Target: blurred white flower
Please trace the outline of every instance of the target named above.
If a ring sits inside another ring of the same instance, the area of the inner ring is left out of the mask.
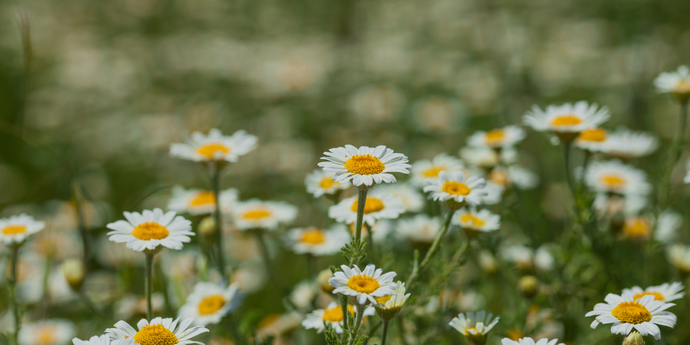
[[[592,152],[598,152],[602,151],[604,145],[607,141],[608,137],[608,133],[602,128],[595,127],[582,131],[574,141],[575,146],[580,149]]]
[[[44,221],[37,221],[32,217],[22,213],[21,215],[0,219],[0,239],[4,244],[8,246],[21,244],[25,241],[27,237],[37,233],[44,229],[45,225]]]
[[[226,314],[230,313],[238,307],[242,297],[238,291],[239,288],[237,284],[231,284],[227,286],[206,282],[198,282],[194,288],[193,292],[188,296],[184,305],[180,309],[178,314],[182,317],[188,317],[193,318],[193,324],[201,326],[212,324],[218,324]]]
[[[187,213],[194,215],[210,214],[214,212],[216,204],[216,197],[212,191],[196,189],[185,189],[179,185],[172,188],[172,196],[168,203],[168,209],[180,213]],[[238,200],[238,192],[235,188],[220,191],[221,207],[225,210],[232,210],[235,204]]]
[[[613,193],[621,195],[628,195],[632,194],[645,195],[651,191],[651,187],[648,182],[646,173],[639,169],[624,164],[614,159],[613,161],[593,162],[588,166],[585,175],[585,181],[591,190],[598,193]]]
[[[430,181],[424,188],[424,192],[430,192],[429,198],[435,200],[439,200],[443,202],[450,201],[457,203],[466,203],[471,206],[482,204],[481,197],[488,194],[484,189],[486,185],[486,180],[476,176],[469,176],[467,179],[462,171],[456,171],[448,173],[443,171],[439,173],[439,179],[435,181]]]
[[[242,130],[236,132],[230,136],[224,136],[220,130],[215,128],[210,130],[207,136],[199,132],[193,132],[190,138],[187,139],[187,143],[175,143],[170,146],[170,156],[199,162],[220,161],[237,162],[240,156],[243,156],[254,149],[258,140],[257,137],[248,134]]]
[[[449,173],[454,171],[463,169],[464,165],[460,159],[448,155],[444,153],[442,153],[435,156],[431,161],[425,160],[416,161],[412,164],[411,173],[411,182],[418,187],[423,187],[430,181],[438,180],[439,173],[442,171]]]
[[[614,132],[610,133],[608,137],[601,146],[600,151],[614,158],[627,159],[632,159],[646,156],[656,151],[659,146],[659,140],[651,134],[640,131],[632,131],[624,128],[620,128]]]
[[[672,283],[667,283],[657,286],[651,286],[645,289],[643,289],[638,286],[628,289],[623,289],[622,294],[632,294],[634,299],[637,300],[645,296],[650,295],[654,296],[654,300],[658,301],[669,302],[683,298],[686,293],[681,291],[685,288],[681,282],[674,282]]]
[[[312,303],[317,296],[318,291],[315,285],[312,281],[306,280],[299,283],[294,287],[289,296],[290,300],[299,310],[303,311],[311,309]]]
[[[376,190],[367,194],[364,210],[363,221],[372,227],[379,219],[396,219],[401,214],[405,212],[404,206],[401,199],[389,194],[380,192]],[[329,217],[334,219],[339,222],[347,224],[351,224],[356,222],[358,205],[358,198],[357,196],[344,199],[337,204],[330,207],[328,213]]]
[[[252,199],[247,201],[239,202],[232,212],[232,219],[239,230],[264,229],[271,231],[277,230],[278,226],[282,224],[288,224],[292,222],[297,215],[298,208],[285,202],[262,201],[257,199]]]
[[[389,194],[400,199],[406,212],[411,213],[418,212],[422,210],[425,204],[425,196],[415,188],[405,183],[401,184],[388,184],[377,187],[377,191],[387,194]]]
[[[682,101],[686,102],[690,96],[690,70],[685,66],[679,66],[675,72],[663,72],[654,80],[654,84],[658,91],[662,93],[670,93]]]
[[[74,337],[76,330],[74,324],[70,321],[58,319],[49,319],[30,323],[26,323],[22,325],[18,335],[18,345],[63,345],[68,343]]]
[[[467,139],[468,145],[477,147],[486,146],[486,147],[497,148],[512,147],[516,145],[524,139],[526,135],[523,129],[514,125],[510,125],[508,126],[488,131],[477,131]]]
[[[313,195],[317,198],[323,195],[332,195],[338,192],[347,189],[352,185],[348,182],[338,182],[332,179],[336,175],[332,172],[326,172],[320,169],[316,169],[306,176],[305,183],[307,192]]]
[[[351,237],[349,233],[340,226],[335,225],[328,230],[323,230],[315,228],[297,228],[289,230],[285,237],[285,245],[297,254],[307,254],[317,256],[332,255],[340,252],[340,248],[349,242]]]
[[[425,243],[429,244],[433,242],[439,232],[441,225],[441,219],[437,217],[431,217],[425,214],[419,214],[412,217],[399,220],[396,225],[396,234],[401,238],[414,243]]]
[[[608,119],[610,114],[606,107],[599,108],[596,104],[590,104],[585,101],[580,101],[574,104],[568,103],[559,106],[549,105],[543,112],[538,106],[534,105],[532,109],[526,113],[523,119],[524,123],[529,126],[538,131],[546,131],[556,135],[562,140],[570,141],[574,140],[582,131],[598,127]]]

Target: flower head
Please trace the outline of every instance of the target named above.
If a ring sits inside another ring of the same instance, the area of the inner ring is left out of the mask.
[[[413,217],[402,219],[397,222],[396,231],[397,235],[402,238],[414,243],[425,243],[429,244],[433,242],[437,235],[441,227],[441,219],[437,217],[431,217],[425,214],[418,214]]]
[[[564,345],[564,343],[558,343],[558,339],[554,339],[550,340],[546,338],[543,338],[536,341],[528,337],[524,337],[526,338],[521,338],[517,341],[506,338],[502,339],[501,342],[502,345]]]
[[[461,203],[465,202],[471,205],[478,205],[482,203],[480,197],[488,194],[483,189],[486,185],[486,180],[475,176],[472,176],[466,179],[465,174],[461,171],[455,171],[450,173],[440,172],[438,181],[433,181],[423,188],[425,192],[431,192],[429,198],[435,200],[439,200],[444,202],[449,201],[453,201],[457,203]]]
[[[464,209],[460,209],[454,216],[453,221],[452,219],[453,224],[458,225],[464,229],[469,238],[474,238],[482,232],[486,232],[498,230],[500,227],[500,215],[492,213],[490,210],[484,209],[478,211],[466,208]]]
[[[12,216],[8,218],[0,219],[0,239],[5,245],[20,244],[24,242],[28,236],[32,235],[39,232],[45,227],[45,223],[42,221],[36,221],[32,217],[25,214],[22,214],[17,216]]]
[[[94,336],[92,337],[88,340],[81,340],[77,338],[72,339],[73,345],[110,345],[110,337],[107,335],[102,335],[100,336]]]
[[[235,283],[228,286],[222,286],[217,284],[206,282],[200,282],[195,285],[193,292],[187,297],[186,302],[180,309],[179,314],[181,316],[193,318],[193,324],[201,326],[219,323],[224,316],[232,311],[238,306],[241,301],[242,297],[238,291],[239,285]]]
[[[195,189],[185,189],[179,185],[172,188],[172,197],[168,203],[168,209],[180,213],[187,213],[193,215],[211,214],[215,211],[216,203],[216,199],[215,195],[212,191]],[[238,191],[234,188],[225,190],[220,192],[221,206],[225,209],[232,209],[235,204],[238,200]]]
[[[107,224],[107,228],[114,231],[107,232],[110,240],[117,243],[126,243],[128,248],[138,252],[146,250],[154,251],[160,246],[172,249],[178,250],[183,248],[183,243],[189,243],[191,240],[190,236],[194,236],[191,226],[191,222],[180,216],[176,216],[176,212],[172,211],[165,213],[160,209],[157,208],[153,210],[144,210],[141,214],[137,212],[123,212],[126,219]]]
[[[330,325],[339,335],[343,333],[342,324],[343,326],[343,311],[341,306],[334,302],[332,302],[324,309],[317,309],[306,315],[305,319],[301,322],[305,329],[316,329],[317,333],[321,333],[326,329],[326,325]],[[363,317],[374,315],[375,312],[373,307],[369,306],[364,310]],[[357,310],[352,305],[348,305],[347,308],[350,314],[355,315]]]
[[[601,146],[600,151],[614,158],[627,159],[632,159],[646,156],[656,151],[659,146],[659,140],[653,135],[649,133],[640,131],[633,131],[622,128],[610,134],[606,141]]]
[[[390,194],[374,191],[367,194],[364,210],[363,220],[372,227],[378,219],[396,219],[401,214],[405,212],[405,209],[401,199],[397,198]],[[328,214],[330,218],[342,223],[351,224],[356,222],[358,206],[358,199],[356,196],[344,199],[337,204],[330,207]]]
[[[623,289],[623,294],[632,294],[634,299],[636,300],[648,295],[652,295],[656,301],[669,302],[682,298],[685,294],[683,291],[684,287],[682,283],[678,282],[674,282],[672,283],[667,283],[657,286],[651,286],[645,289],[643,289],[638,286],[628,289]]]
[[[585,172],[585,177],[586,183],[593,192],[612,193],[620,195],[628,195],[632,194],[645,195],[649,193],[651,189],[644,171],[638,169],[624,164],[616,160],[611,161],[599,162],[592,162]]]
[[[605,122],[610,116],[608,109],[605,107],[600,108],[595,104],[590,104],[585,101],[580,101],[574,104],[568,103],[559,106],[549,105],[545,110],[541,110],[537,105],[533,106],[532,110],[527,112],[524,117],[524,123],[530,126],[537,131],[547,131],[556,135],[562,140],[568,142],[574,140],[579,134],[585,130],[595,128]]]
[[[106,330],[106,334],[118,345],[132,345],[136,344],[145,345],[177,345],[200,344],[200,343],[191,339],[198,335],[210,331],[202,326],[196,326],[188,327],[194,322],[193,318],[176,319],[156,317],[149,322],[145,319],[141,319],[137,324],[138,331],[124,321],[118,321],[114,327]]]
[[[666,72],[662,73],[654,80],[654,84],[658,91],[662,93],[672,93],[680,102],[687,102],[690,97],[690,70],[685,66],[679,66],[675,72]]]
[[[76,331],[73,323],[67,320],[55,319],[46,320],[23,324],[18,335],[18,345],[63,345],[69,342],[73,337]]]
[[[614,294],[608,294],[605,299],[606,303],[600,303],[594,306],[594,310],[587,313],[585,317],[596,316],[596,319],[591,323],[591,328],[595,328],[600,324],[613,324],[610,331],[614,334],[618,334],[627,335],[634,329],[643,335],[653,335],[655,339],[660,339],[661,333],[657,325],[661,325],[673,328],[676,322],[676,316],[665,310],[675,305],[674,304],[656,300],[654,295],[645,295],[638,299],[631,293],[625,293],[621,296]]]
[[[326,161],[318,164],[326,172],[334,172],[333,180],[341,183],[351,181],[354,186],[361,187],[370,187],[375,184],[386,183],[395,183],[397,179],[391,174],[395,172],[409,174],[410,165],[406,156],[399,153],[394,153],[394,151],[382,145],[372,148],[365,146],[358,148],[351,145],[346,145],[345,147],[341,147],[330,149],[329,152],[324,152],[325,157],[320,158]]]
[[[307,192],[311,194],[316,198],[325,195],[332,195],[338,192],[349,188],[351,184],[348,182],[338,182],[333,179],[334,173],[316,169],[306,176],[305,181]]]
[[[374,305],[377,313],[382,319],[388,321],[394,319],[399,313],[401,309],[411,294],[405,294],[406,290],[405,283],[398,281],[396,284],[395,293],[391,295],[388,295],[376,298],[376,304]]]
[[[368,264],[363,272],[355,265],[351,268],[345,265],[341,266],[342,271],[335,273],[333,277],[329,279],[329,284],[336,289],[332,292],[336,294],[341,294],[354,297],[359,305],[363,305],[370,302],[377,303],[376,298],[390,295],[394,295],[397,284],[393,282],[393,278],[397,275],[394,271],[383,274],[383,269],[376,269],[373,264]]]
[[[332,255],[340,252],[340,248],[346,244],[350,239],[350,235],[347,230],[344,230],[342,226],[334,226],[327,230],[322,230],[314,227],[308,228],[296,228],[288,231],[285,241],[287,246],[293,250],[297,254],[310,254],[316,256]]]
[[[404,183],[402,184],[395,184],[383,185],[376,188],[378,192],[389,194],[401,200],[406,213],[407,211],[412,213],[421,211],[425,205],[425,197],[418,189],[411,186],[408,184]]]
[[[597,127],[593,128],[587,129],[579,133],[578,137],[575,139],[574,143],[576,147],[582,150],[593,152],[598,152],[602,151],[604,145],[609,137],[609,135],[604,129]]]
[[[292,222],[297,215],[297,207],[284,202],[261,201],[255,198],[250,200],[238,203],[232,213],[233,219],[236,226],[241,230],[259,229],[276,230],[280,224],[286,224]]]
[[[493,148],[513,147],[525,138],[525,134],[524,130],[514,125],[510,125],[508,126],[488,131],[477,131],[467,139],[468,145],[473,146],[485,146]]]
[[[500,318],[498,315],[495,319],[491,313],[487,314],[483,310],[476,313],[470,312],[464,314],[460,314],[456,317],[452,319],[449,325],[465,336],[466,340],[473,345],[484,345],[486,342],[486,334],[499,322]]]
[[[668,247],[667,252],[667,257],[670,263],[682,272],[690,274],[690,246],[686,246],[681,244],[675,244]]]
[[[170,150],[171,156],[198,162],[220,161],[237,162],[240,156],[243,156],[254,149],[258,140],[255,136],[247,134],[244,130],[237,131],[232,136],[224,136],[220,130],[215,128],[210,130],[207,136],[199,132],[192,133],[190,138],[187,139],[187,143],[175,143],[171,145]]]
[[[426,185],[428,181],[437,180],[440,172],[444,171],[447,173],[458,170],[462,170],[464,166],[463,162],[458,158],[442,153],[435,156],[431,161],[425,160],[416,161],[412,164],[411,173],[411,183],[419,187],[422,187]]]

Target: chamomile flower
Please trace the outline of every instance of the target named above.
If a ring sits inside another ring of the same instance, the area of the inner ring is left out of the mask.
[[[685,294],[683,291],[684,287],[682,283],[678,282],[674,282],[672,283],[667,283],[657,286],[653,286],[643,289],[641,287],[637,286],[627,289],[623,289],[622,294],[632,294],[634,299],[637,300],[645,296],[650,295],[654,296],[654,301],[671,302],[675,300],[683,298]]]
[[[404,206],[401,199],[397,198],[390,194],[375,191],[368,194],[364,209],[364,222],[372,226],[380,219],[396,219],[401,214],[405,212]],[[356,222],[358,205],[358,197],[354,196],[343,200],[337,204],[330,207],[328,213],[329,217],[334,219],[339,222],[347,224],[351,224]]]
[[[55,319],[50,319],[31,323],[23,324],[18,335],[18,345],[62,345],[66,344],[74,337],[76,329],[73,323],[67,320]]]
[[[668,246],[667,253],[668,262],[684,273],[690,274],[690,246],[687,246],[679,244]]]
[[[523,118],[525,124],[538,131],[542,131],[549,132],[559,137],[560,140],[568,142],[574,140],[579,134],[585,130],[598,127],[609,118],[610,114],[606,107],[599,108],[596,104],[590,104],[585,101],[580,101],[573,104],[569,103],[561,105],[549,105],[545,110],[541,110],[538,106],[534,105],[531,111],[528,111]]]
[[[243,156],[254,149],[258,140],[256,136],[250,135],[243,130],[238,131],[230,136],[224,136],[220,130],[215,128],[210,130],[207,136],[199,132],[192,133],[190,138],[187,139],[187,143],[175,143],[171,145],[170,150],[171,156],[198,162],[220,161],[237,162],[240,156]]]
[[[454,216],[452,223],[461,227],[470,238],[474,238],[483,232],[488,232],[498,230],[500,227],[500,215],[492,213],[490,210],[484,209],[478,211],[470,209],[464,208],[458,211]]]
[[[484,169],[488,169],[498,165],[501,161],[502,150],[500,155],[499,153],[489,147],[479,146],[477,147],[466,147],[461,149],[459,153],[461,158],[470,165],[474,167],[478,167]]]
[[[607,140],[602,145],[600,151],[614,158],[627,159],[631,159],[646,156],[656,151],[659,146],[659,141],[654,135],[640,131],[633,131],[623,128],[622,128],[610,134]]]
[[[332,195],[338,192],[349,188],[351,184],[348,182],[338,182],[333,180],[334,172],[326,172],[320,169],[316,169],[306,176],[305,181],[307,192],[311,194],[316,198],[325,195]]]
[[[591,152],[598,152],[602,151],[604,145],[607,141],[608,137],[608,133],[602,128],[595,127],[595,128],[586,129],[580,133],[574,142],[575,146],[580,149]]]
[[[464,165],[460,159],[450,156],[444,153],[441,153],[434,157],[431,161],[427,160],[420,160],[412,164],[411,173],[411,183],[419,187],[422,187],[426,185],[429,180],[437,180],[441,171],[450,172],[463,169]]]
[[[673,243],[677,237],[678,230],[682,224],[682,216],[670,210],[665,210],[659,214],[655,221],[653,217],[643,215],[629,216],[625,219],[621,232],[621,237],[627,239],[648,240],[653,236],[657,241],[668,244]]]
[[[496,167],[487,175],[487,184],[494,183],[506,188],[513,185],[520,189],[524,190],[531,189],[537,186],[539,182],[539,177],[534,173],[524,168],[514,165],[512,165],[506,168]]]
[[[465,337],[469,344],[474,345],[484,345],[486,342],[486,334],[500,321],[500,315],[494,318],[491,313],[487,314],[483,310],[476,313],[470,312],[464,314],[460,314],[456,317],[452,319],[449,325],[465,336]]]
[[[396,283],[395,294],[375,298],[377,303],[374,306],[378,315],[384,320],[390,321],[396,317],[411,294],[405,294],[406,290],[405,283],[399,281]]]
[[[109,240],[118,243],[126,243],[127,247],[137,252],[141,252],[145,250],[154,251],[160,246],[172,249],[178,250],[183,248],[183,243],[189,243],[191,240],[190,236],[194,236],[191,226],[191,222],[171,211],[165,213],[160,209],[157,208],[153,210],[144,210],[141,214],[137,212],[123,212],[126,219],[107,224],[107,228],[113,230],[108,232]]]
[[[655,86],[660,93],[671,93],[679,100],[686,103],[689,97],[690,99],[690,70],[685,66],[679,66],[675,72],[665,72],[660,74],[654,81]]]
[[[376,269],[372,263],[366,266],[363,272],[356,264],[351,268],[345,265],[341,265],[342,272],[335,272],[333,277],[329,279],[329,284],[335,288],[333,294],[341,294],[354,297],[359,305],[363,305],[367,303],[377,303],[376,298],[395,294],[395,290],[398,285],[392,281],[396,277],[396,272],[383,273],[383,269]]]
[[[585,175],[585,179],[586,183],[591,190],[595,192],[606,193],[612,193],[620,195],[628,195],[632,194],[645,195],[650,192],[651,187],[647,181],[645,172],[616,160],[611,161],[599,162],[592,162],[586,170]]]
[[[216,197],[212,191],[193,189],[185,189],[179,185],[172,188],[172,197],[168,203],[168,209],[180,213],[187,213],[193,215],[200,215],[214,213],[216,205]],[[227,189],[220,192],[221,206],[225,209],[232,209],[234,205],[238,200],[238,191],[235,189]]]
[[[510,125],[508,126],[488,131],[477,131],[467,139],[468,145],[473,146],[485,146],[493,148],[513,147],[525,138],[525,134],[524,130],[514,125]]]
[[[407,184],[390,184],[377,187],[378,192],[386,193],[398,198],[402,201],[405,211],[413,213],[421,211],[425,204],[425,200],[424,195],[415,188]]]
[[[176,319],[156,317],[149,322],[145,319],[141,319],[137,324],[138,331],[124,321],[118,321],[114,327],[106,330],[106,334],[110,336],[111,340],[118,345],[132,345],[136,344],[149,345],[177,345],[202,344],[191,339],[198,335],[209,331],[208,329],[200,326],[196,326],[188,327],[194,322],[193,318]]]
[[[503,195],[506,189],[503,185],[498,184],[491,181],[487,181],[486,185],[483,189],[485,195],[480,196],[481,201],[483,205],[494,205],[498,204],[502,201]]]
[[[597,193],[594,199],[593,206],[599,215],[614,215],[617,213],[621,213],[627,216],[631,216],[639,214],[648,204],[648,199],[645,195],[631,194],[623,196],[617,195],[612,195],[610,196],[605,193]]]
[[[677,238],[679,228],[682,226],[683,221],[683,217],[679,214],[671,210],[664,210],[657,217],[655,226],[654,237],[657,241],[667,244],[672,244]]]
[[[509,338],[503,338],[501,341],[501,345],[566,345],[563,343],[558,343],[558,339],[554,339],[550,340],[546,338],[543,338],[536,341],[533,339],[528,337],[524,337],[516,341]]]
[[[325,309],[318,309],[306,315],[305,319],[302,322],[302,326],[306,329],[315,329],[317,333],[321,333],[326,329],[326,325],[330,325],[338,334],[342,334],[343,316],[342,307],[335,302],[331,302]],[[367,307],[363,313],[363,317],[374,315],[375,312],[373,307]],[[348,305],[347,308],[350,314],[355,315],[356,311],[352,305]]]
[[[111,344],[109,335],[103,335],[101,336],[94,336],[92,337],[88,340],[81,340],[77,338],[72,339],[73,345],[109,345]]]
[[[250,200],[238,203],[232,213],[233,219],[236,226],[241,230],[259,229],[276,230],[280,224],[284,224],[291,223],[295,218],[297,214],[297,207],[284,202],[261,201],[255,198]]]
[[[424,243],[429,244],[433,242],[439,232],[441,225],[441,219],[437,217],[431,217],[425,214],[418,214],[413,217],[399,220],[397,223],[396,230],[397,235],[402,238],[414,243]]]
[[[325,157],[320,158],[326,161],[318,164],[325,172],[334,172],[334,180],[341,183],[350,181],[357,187],[370,187],[375,184],[386,183],[395,183],[397,179],[391,174],[395,172],[409,174],[409,169],[408,159],[405,155],[398,153],[394,153],[393,150],[382,145],[372,148],[365,146],[358,148],[351,145],[347,145],[344,147],[332,148],[328,152],[324,152]]]
[[[8,218],[0,219],[0,240],[6,245],[15,245],[23,243],[28,236],[38,233],[45,227],[45,223],[42,221],[36,221],[32,217],[25,214],[23,214],[16,216],[12,216]]]
[[[193,325],[203,326],[219,323],[225,315],[233,311],[238,305],[242,298],[238,291],[239,285],[235,283],[227,286],[206,282],[198,282],[195,286],[191,294],[187,296],[186,303],[181,307],[179,312],[180,316],[193,318]]]
[[[340,248],[349,242],[350,238],[350,234],[340,226],[333,226],[328,231],[315,228],[296,228],[288,231],[285,241],[287,246],[293,250],[296,254],[308,254],[316,256],[332,255],[340,252]]]
[[[672,303],[667,303],[655,300],[655,295],[647,295],[638,299],[631,293],[625,293],[621,296],[614,294],[608,294],[605,299],[606,303],[599,303],[595,305],[594,310],[587,313],[584,317],[596,316],[596,319],[590,324],[591,328],[595,328],[600,324],[613,324],[610,331],[615,334],[627,335],[634,329],[644,336],[649,334],[654,336],[655,339],[660,339],[661,333],[658,325],[666,326],[673,328],[676,323],[676,316],[672,313],[665,310],[675,305]]]
[[[455,171],[450,173],[440,172],[438,181],[431,181],[428,185],[424,187],[424,192],[430,192],[429,199],[444,201],[442,202],[452,201],[456,203],[461,203],[465,202],[471,205],[476,205],[481,204],[481,197],[488,194],[483,189],[486,185],[486,180],[473,176],[465,179],[465,174],[461,171]]]

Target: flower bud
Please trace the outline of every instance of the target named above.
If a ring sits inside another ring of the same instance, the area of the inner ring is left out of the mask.
[[[538,290],[539,282],[536,277],[529,275],[520,278],[518,282],[518,288],[521,293],[526,297],[531,298],[535,296]]]
[[[334,276],[330,269],[326,269],[322,271],[321,271],[316,278],[317,283],[321,290],[327,293],[332,293],[332,292],[335,288],[328,283],[329,279]]]
[[[199,223],[197,231],[199,235],[207,237],[211,237],[215,234],[216,228],[215,221],[213,217],[209,216],[207,216]]]
[[[623,345],[645,345],[645,342],[642,336],[639,332],[635,331],[634,331],[628,335],[623,341]]]
[[[62,272],[66,281],[74,291],[80,291],[84,278],[85,273],[85,269],[83,264],[81,260],[72,258],[74,259],[68,259],[63,262],[61,266]]]

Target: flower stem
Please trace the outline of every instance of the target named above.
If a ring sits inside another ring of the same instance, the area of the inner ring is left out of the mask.
[[[562,143],[564,159],[565,167],[565,173],[567,182],[572,195],[577,204],[575,189],[572,179],[571,174],[570,153],[571,155],[571,141]]]
[[[366,228],[367,228],[368,246],[368,254],[370,257],[370,261],[375,261],[376,255],[376,251],[375,251],[372,226],[365,224]]]
[[[356,309],[356,321],[354,331],[351,336],[348,342],[348,345],[353,345],[359,334],[359,331],[361,327],[361,323],[362,321],[365,308],[366,307],[361,305],[357,304],[355,305]]]
[[[667,170],[662,182],[661,191],[660,202],[662,210],[666,208],[670,194],[671,177],[674,167],[681,155],[684,142],[685,130],[687,124],[688,110],[688,102],[681,102],[678,132],[671,151],[672,155],[668,164]]]
[[[358,188],[358,199],[357,216],[355,226],[355,241],[357,244],[357,253],[352,258],[350,264],[351,266],[357,264],[361,253],[359,251],[359,245],[361,242],[361,233],[363,222],[364,211],[366,203],[368,188]]]
[[[18,256],[19,244],[15,244],[11,246],[11,274],[9,283],[10,293],[10,298],[14,319],[14,331],[12,335],[13,339],[13,344],[18,345],[18,334],[20,327],[20,315],[19,308],[16,297],[17,272]]]
[[[582,169],[578,185],[579,189],[580,188],[584,187],[585,181],[585,177],[587,169],[589,165],[590,157],[591,159],[592,154],[589,150],[585,150],[587,151],[584,151],[584,159],[582,165]]]
[[[446,218],[444,222],[441,230],[436,237],[431,247],[428,251],[419,267],[413,271],[408,280],[406,284],[409,288],[418,275],[423,272],[429,263],[432,258],[433,258],[440,248],[440,244],[443,238],[449,229],[452,218],[456,211],[455,207],[454,209],[449,208]]]
[[[252,231],[255,235],[260,245],[262,256],[267,270],[269,271],[269,275],[273,277],[274,282],[279,289],[286,295],[289,295],[289,291],[284,282],[281,278],[278,272],[275,268],[270,257],[267,244],[264,238],[262,229]]]
[[[83,213],[82,204],[80,185],[75,182],[73,184],[73,193],[78,223],[78,228],[79,232],[82,242],[83,251],[83,255],[82,259],[85,272],[84,275],[88,274],[89,268],[90,248],[90,244]]]
[[[214,213],[216,229],[215,228],[216,235],[215,233],[218,255],[218,260],[217,264],[222,278],[225,279],[226,275],[225,266],[225,260],[223,250],[222,227],[222,218],[220,200],[220,182],[221,168],[218,162],[213,164],[212,173],[212,186],[215,199],[215,211]]]
[[[152,289],[153,281],[152,283],[153,269],[153,260],[156,253],[145,252],[146,259],[145,286],[145,292],[147,303],[147,318],[149,321],[153,319],[152,298]]]
[[[381,344],[379,345],[385,345],[387,337],[387,335],[389,327],[389,320],[384,320],[383,323],[383,328],[382,333]]]

